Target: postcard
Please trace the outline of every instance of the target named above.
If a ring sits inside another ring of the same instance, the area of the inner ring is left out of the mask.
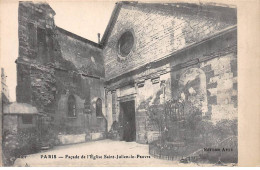
[[[249,6],[253,2],[163,1],[54,1],[2,1],[1,6],[1,85],[2,94],[1,113],[2,129],[1,133],[2,157],[2,166],[26,167],[81,166],[239,166],[260,166],[259,143],[259,114],[242,111],[247,103],[255,104],[259,111],[259,89],[252,93],[258,95],[247,100],[244,90],[245,84],[251,81],[238,79],[248,73],[248,67],[242,61],[250,57],[243,54],[250,48],[239,39],[242,31],[250,20],[244,20],[259,13],[253,13],[254,9],[259,8],[259,2],[255,1],[255,6],[247,17],[240,6]],[[259,57],[253,61],[259,64]],[[259,21],[254,23],[259,29]],[[244,19],[243,24],[238,22]],[[252,72],[258,73],[259,69]],[[240,72],[238,68],[245,71]]]

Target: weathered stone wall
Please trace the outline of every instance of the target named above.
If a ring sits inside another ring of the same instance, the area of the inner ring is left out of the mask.
[[[104,103],[104,93],[102,93],[103,85],[104,72],[103,61],[101,50],[97,44],[92,45],[93,43],[66,31],[60,28],[56,29],[57,39],[57,50],[60,51],[60,58],[56,61],[56,65],[63,69],[56,70],[57,90],[56,105],[58,106],[56,111],[57,113],[56,118],[57,124],[65,124],[66,130],[62,129],[62,126],[58,129],[64,132],[62,133],[82,133],[88,131],[105,131],[104,122],[97,122],[95,102],[99,97]],[[76,99],[77,107],[76,105],[77,118],[68,118],[68,99],[69,95],[73,95]],[[105,112],[103,110],[103,115]]]
[[[90,76],[104,77],[104,73],[103,60],[102,51],[98,44],[96,44],[93,42],[89,41],[69,32],[64,30],[61,28],[57,28],[56,31],[56,38],[58,42],[59,46],[59,49],[62,54],[62,58],[72,63],[77,71],[80,73],[83,73]]]
[[[64,76],[60,76],[63,78],[59,79],[59,83],[57,86],[57,91],[58,91],[56,103],[57,108],[56,109],[56,115],[55,121],[60,125],[59,129],[62,133],[66,133],[70,134],[73,131],[77,131],[73,133],[81,133],[89,131],[99,132],[100,131],[105,132],[105,127],[104,122],[98,122],[96,115],[96,101],[99,97],[103,103],[103,114],[105,117],[104,102],[104,93],[102,93],[103,85],[102,80],[89,78],[83,76],[79,76],[78,80],[73,82],[72,78]],[[76,112],[77,116],[72,118],[68,117],[68,99],[70,95],[74,96],[76,100]],[[64,124],[66,128],[63,128]],[[90,109],[90,111],[87,110]]]
[[[207,86],[207,91],[209,99],[208,98],[209,108],[209,112],[211,112],[211,120],[215,122],[224,119],[236,119],[237,117],[237,61],[236,52],[232,52],[222,56],[206,62],[202,63],[201,66],[205,71],[208,79]]]
[[[95,105],[96,99],[100,98],[103,102],[103,113],[105,113],[104,106],[104,93],[103,86],[104,72],[102,52],[100,45],[85,39],[55,26],[53,17],[55,13],[48,4],[43,3],[21,2],[19,4],[19,57],[17,61],[17,102],[29,103],[36,107],[42,113],[49,117],[48,121],[53,124],[52,130],[58,133],[75,134],[84,133],[88,131],[100,131],[104,132],[106,129],[106,121],[105,117],[97,119]],[[74,95],[76,102],[76,116],[72,118],[68,117],[68,96]]]
[[[217,10],[212,9],[207,11],[206,7],[199,7],[195,5],[194,7],[182,5],[162,5],[133,3],[131,4],[123,4],[119,12],[118,17],[113,27],[103,52],[104,54],[105,71],[107,79],[111,79],[145,64],[162,58],[185,47],[197,42],[218,32],[219,31],[236,24],[235,10],[230,12],[224,11],[221,8]],[[131,31],[134,37],[134,43],[133,48],[129,55],[125,57],[121,56],[118,50],[118,41],[120,37],[125,31]]]
[[[54,30],[54,22],[53,17],[56,13],[48,6],[50,5],[44,3],[40,3],[20,2],[19,5],[19,13],[18,17],[19,23],[18,27],[19,45],[19,56],[17,60],[17,102],[28,103],[33,105],[37,107],[40,112],[45,112],[49,113],[53,111],[53,105],[55,92],[55,88],[54,69],[47,63],[52,63],[54,58],[53,53],[52,46],[54,39],[53,28]]]

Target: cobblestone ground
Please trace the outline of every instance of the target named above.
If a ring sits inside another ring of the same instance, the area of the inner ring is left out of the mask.
[[[78,144],[59,146],[47,151],[34,154],[26,156],[26,158],[19,158],[15,161],[14,166],[70,166],[177,166],[179,165],[177,161],[173,161],[157,159],[149,156],[148,149],[148,145],[140,144],[133,142],[116,141],[108,140],[97,141],[89,142]],[[124,158],[125,155],[131,158]],[[85,158],[80,157],[84,154]],[[181,164],[182,167],[184,164]],[[52,157],[56,156],[56,158]]]

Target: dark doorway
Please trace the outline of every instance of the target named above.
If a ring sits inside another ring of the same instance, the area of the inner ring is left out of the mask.
[[[120,107],[121,122],[123,127],[123,131],[122,138],[123,140],[128,142],[135,141],[136,137],[136,133],[135,116],[135,104],[134,100],[130,101],[122,102],[120,104],[121,109]]]

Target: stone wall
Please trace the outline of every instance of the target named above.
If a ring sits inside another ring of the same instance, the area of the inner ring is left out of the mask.
[[[172,89],[177,89],[171,92],[174,98],[180,98],[182,94],[196,107],[200,109],[204,116],[208,117],[215,123],[223,119],[227,119],[229,120],[237,118],[237,61],[236,30],[229,32],[224,35],[209,41],[201,45],[197,49],[195,48],[183,53],[172,63],[174,70],[171,77]],[[200,77],[196,84],[196,77]],[[182,63],[185,67],[181,67]],[[195,82],[191,83],[193,79]]]
[[[209,108],[209,112],[211,112],[211,120],[216,122],[222,119],[228,119],[228,120],[237,118],[237,80],[237,63],[236,52],[231,53],[227,54],[209,61],[202,63],[201,66],[203,69],[207,69],[206,74],[208,78],[207,86],[208,100]]]
[[[112,27],[106,44],[103,50],[106,76],[108,80],[135,69],[148,63],[160,59],[194,43],[198,42],[207,37],[209,37],[224,29],[236,24],[236,11],[234,10],[226,11],[221,8],[208,10],[202,6],[177,5],[148,4],[136,3],[125,4],[123,3],[115,23]],[[118,41],[120,37],[125,31],[131,31],[134,37],[134,44],[132,50],[128,56],[122,57],[118,51]]]
[[[100,45],[76,35],[54,25],[54,17],[55,13],[47,3],[19,2],[19,56],[17,60],[17,102],[28,103],[36,106],[39,111],[49,117],[47,122],[54,127],[50,128],[56,133],[75,134],[85,133],[89,131],[106,131],[106,121],[105,116],[98,119],[96,117],[96,109],[95,102],[99,97],[103,103],[103,114],[105,115],[104,93],[103,86],[104,72],[102,50]],[[68,118],[68,98],[70,95],[74,96],[76,101],[76,116],[72,118]]]
[[[101,50],[98,45],[83,38],[66,31],[60,28],[56,29],[57,39],[57,50],[60,51],[60,58],[57,59],[55,64],[62,69],[56,69],[56,84],[57,88],[56,103],[57,108],[56,109],[57,114],[55,119],[60,125],[65,123],[66,130],[59,128],[63,133],[84,133],[87,131],[105,131],[104,122],[100,123],[97,122],[96,113],[96,109],[95,102],[99,97],[104,103],[104,93],[102,93],[103,85],[104,74],[103,61]],[[73,95],[76,99],[77,107],[76,105],[77,118],[68,118],[68,96]],[[105,111],[102,112],[105,114]]]
[[[53,28],[54,30],[54,22],[53,17],[55,13],[48,4],[43,3],[39,3],[21,2],[19,5],[19,13],[18,17],[19,23],[18,27],[19,45],[19,56],[16,62],[17,64],[17,102],[26,103],[32,104],[32,105],[37,107],[40,112],[49,112],[49,110],[54,110],[53,105],[55,92],[54,69],[48,64],[53,62],[53,53],[52,46],[54,39]]]
[[[99,45],[95,43],[71,33],[67,31],[57,27],[56,32],[56,36],[58,43],[58,45],[59,49],[62,54],[62,58],[72,63],[77,71],[81,73],[83,73],[89,76],[104,77],[104,72],[103,61],[102,50]]]

